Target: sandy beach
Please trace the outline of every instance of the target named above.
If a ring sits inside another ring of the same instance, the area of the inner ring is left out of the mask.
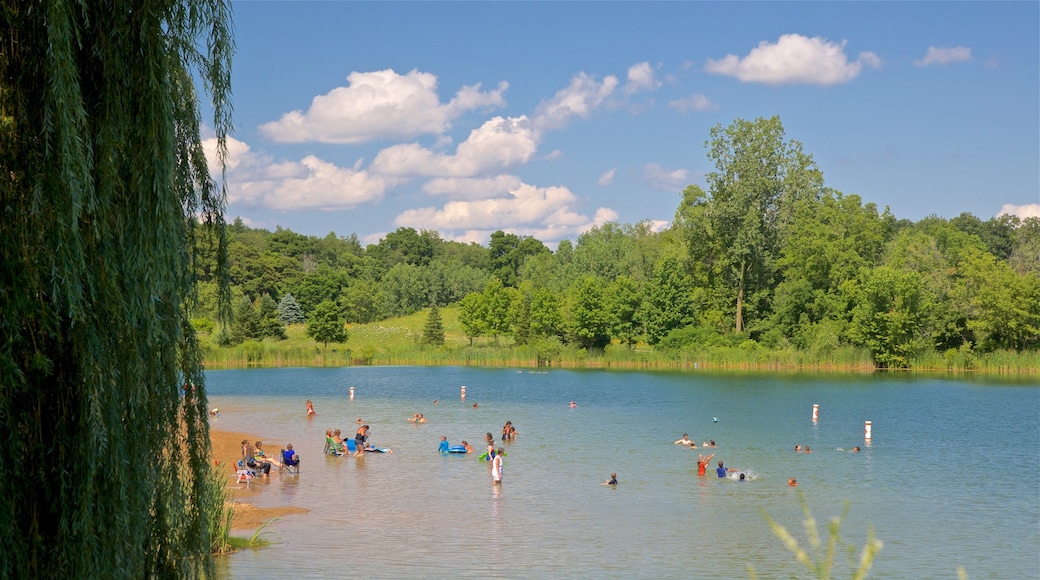
[[[262,485],[252,484],[238,484],[233,476],[235,472],[234,466],[241,457],[241,440],[246,439],[251,441],[262,440],[262,437],[250,434],[210,429],[210,435],[213,460],[222,464],[228,476],[228,486],[233,492],[233,499],[235,506],[231,529],[235,530],[256,528],[272,518],[307,512],[308,510],[296,507],[259,508],[245,501],[262,492]],[[280,477],[276,468],[272,468],[271,478]]]

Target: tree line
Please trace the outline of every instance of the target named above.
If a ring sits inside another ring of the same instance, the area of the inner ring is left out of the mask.
[[[707,191],[693,184],[684,190],[671,227],[656,232],[647,224],[608,223],[583,232],[576,241],[562,240],[553,252],[538,239],[497,231],[486,246],[445,240],[435,231],[400,228],[365,248],[355,236],[305,236],[280,227],[273,232],[246,227],[239,219],[228,226],[231,283],[235,297],[235,322],[219,331],[222,344],[285,335],[281,325],[315,318],[351,323],[367,323],[432,307],[458,306],[461,326],[469,338],[509,339],[515,345],[543,339],[595,349],[614,343],[676,349],[717,344],[799,349],[821,354],[845,345],[868,347],[878,367],[903,367],[922,351],[973,353],[1036,350],[1040,344],[1040,220],[1005,215],[984,221],[966,212],[949,220],[932,215],[913,223],[825,185],[822,173],[797,141],[787,139],[779,117],[714,126],[705,146],[716,169],[706,176]],[[213,329],[217,291],[207,262],[199,269],[200,299],[194,321],[198,328]]]

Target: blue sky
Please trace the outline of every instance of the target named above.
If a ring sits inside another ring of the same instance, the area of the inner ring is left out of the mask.
[[[495,229],[538,238],[551,247],[605,221],[669,225],[686,184],[705,185],[704,174],[712,170],[703,147],[712,125],[779,114],[789,139],[800,141],[822,170],[827,185],[914,221],[932,214],[951,218],[968,211],[985,220],[1003,212],[1040,217],[1040,3],[1034,2],[733,2],[234,2],[236,50],[233,73],[235,129],[230,146],[228,219],[240,217],[252,227],[287,228],[306,235],[357,234],[366,245],[401,226],[436,230],[446,239],[486,244]]]

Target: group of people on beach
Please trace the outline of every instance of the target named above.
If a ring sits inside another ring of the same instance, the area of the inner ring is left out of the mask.
[[[265,479],[269,476],[272,465],[281,467],[283,464],[291,466],[298,466],[300,461],[297,455],[293,449],[292,443],[287,443],[280,459],[267,456],[264,450],[262,441],[258,440],[252,443],[247,439],[243,439],[241,443],[242,455],[242,460],[245,466],[252,470],[260,472]]]
[[[348,444],[347,440],[343,437],[340,429],[334,429],[329,428],[326,432],[326,440],[329,445],[330,454],[333,453],[340,456],[349,454]],[[360,424],[355,433],[354,437],[355,449],[354,456],[358,456],[363,455],[366,449],[372,447],[368,442],[370,427],[366,424]],[[356,421],[361,422],[360,416]]]

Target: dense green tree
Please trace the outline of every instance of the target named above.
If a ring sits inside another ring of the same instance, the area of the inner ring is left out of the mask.
[[[654,269],[653,277],[646,284],[643,307],[641,315],[645,323],[647,342],[652,345],[657,343],[672,330],[695,323],[692,298],[693,288],[691,280],[677,256],[668,254],[662,257]]]
[[[211,472],[205,382],[195,336],[189,321],[200,243],[211,234],[216,241],[214,279],[221,283],[221,312],[228,313],[222,191],[210,179],[200,136],[201,120],[194,77],[211,93],[220,161],[226,157],[225,138],[231,125],[229,75],[232,47],[229,3],[213,0],[190,2],[34,2],[4,2],[0,14],[0,251],[0,435],[3,449],[0,521],[0,578],[192,578],[216,576],[210,553],[222,502]]]
[[[531,330],[533,335],[541,337],[562,337],[564,324],[563,319],[561,300],[557,294],[545,287],[534,292],[531,302]]]
[[[804,153],[799,141],[785,141],[784,128],[777,116],[768,119],[760,118],[753,121],[738,119],[728,126],[715,125],[706,144],[709,157],[716,169],[706,175],[710,195],[702,198],[699,188],[685,190],[683,205],[700,211],[693,212],[698,226],[688,230],[688,248],[694,261],[706,261],[716,282],[729,289],[735,308],[735,331],[743,332],[745,324],[745,303],[750,293],[772,289],[775,261],[798,200],[818,198],[823,188],[823,179],[811,156]]]
[[[566,324],[568,335],[583,348],[602,348],[610,343],[610,316],[607,310],[607,301],[604,295],[603,280],[590,274],[583,276],[572,286],[567,295]]]
[[[532,237],[522,237],[499,230],[491,234],[489,246],[489,270],[490,274],[499,278],[504,286],[515,287],[519,282],[519,273],[524,263],[529,257],[542,254],[548,254],[549,250],[538,240]]]
[[[348,341],[349,335],[344,321],[337,305],[332,300],[326,300],[316,306],[308,318],[306,334],[314,340],[323,344],[323,348],[327,348],[328,343],[344,343]]]
[[[291,293],[286,293],[277,304],[277,317],[284,325],[300,324],[305,322],[305,316],[302,309]]]
[[[609,222],[600,226],[596,226],[580,235],[574,250],[574,264],[579,273],[596,275],[609,283],[619,276],[631,274],[631,262],[636,240],[616,222]]]
[[[531,283],[522,283],[515,296],[510,312],[510,325],[515,343],[521,346],[526,345],[530,341],[532,330],[531,301],[532,303],[531,287]]]
[[[491,334],[497,345],[499,336],[509,334],[511,330],[511,319],[510,314],[516,295],[516,290],[512,288],[506,288],[497,277],[493,276],[487,281],[482,292],[484,305],[483,312],[485,316],[484,327],[486,333]]]
[[[366,278],[360,278],[352,281],[349,287],[343,290],[337,302],[347,321],[353,323],[369,323],[382,319],[384,315],[384,307],[389,304],[389,300],[378,283]]]
[[[336,301],[344,287],[349,286],[349,278],[343,270],[335,269],[322,265],[314,271],[302,277],[299,282],[286,290],[292,293],[303,310],[309,314],[319,303],[326,301]]]
[[[246,296],[242,296],[236,300],[234,307],[234,315],[230,331],[233,344],[239,344],[246,340],[257,340],[262,338],[260,326],[260,317],[252,300]]]
[[[439,235],[436,231],[424,230],[420,233],[413,228],[401,227],[396,230],[387,234],[379,243],[367,248],[366,254],[370,255],[378,262],[381,273],[388,271],[395,265],[401,263],[417,266],[423,266],[429,263],[434,257],[436,248],[441,242]]]
[[[441,316],[439,310],[436,305],[431,306],[424,325],[421,339],[421,343],[436,346],[440,346],[444,344],[445,340],[445,333]]]
[[[273,338],[277,340],[286,340],[288,337],[286,331],[285,325],[279,318],[278,305],[270,295],[264,293],[257,302],[257,312],[259,320],[259,333],[262,338]]]
[[[1029,275],[1040,278],[1040,218],[1033,217],[1023,220],[1015,226],[1013,237],[1012,249],[1009,261],[1018,274]]]
[[[609,331],[611,335],[630,347],[634,346],[642,332],[642,322],[639,317],[642,310],[642,295],[638,284],[631,276],[624,275],[617,277],[606,289],[606,301],[609,318]]]
[[[479,292],[472,292],[463,298],[459,305],[459,319],[460,325],[463,331],[469,339],[471,347],[473,343],[473,339],[487,334],[487,309],[483,294]]]
[[[883,368],[906,368],[913,355],[925,346],[925,326],[931,304],[920,275],[915,272],[898,270],[885,265],[864,273],[862,282],[855,289],[854,301],[856,305],[852,312],[850,335],[855,342],[869,348],[876,364]]]

